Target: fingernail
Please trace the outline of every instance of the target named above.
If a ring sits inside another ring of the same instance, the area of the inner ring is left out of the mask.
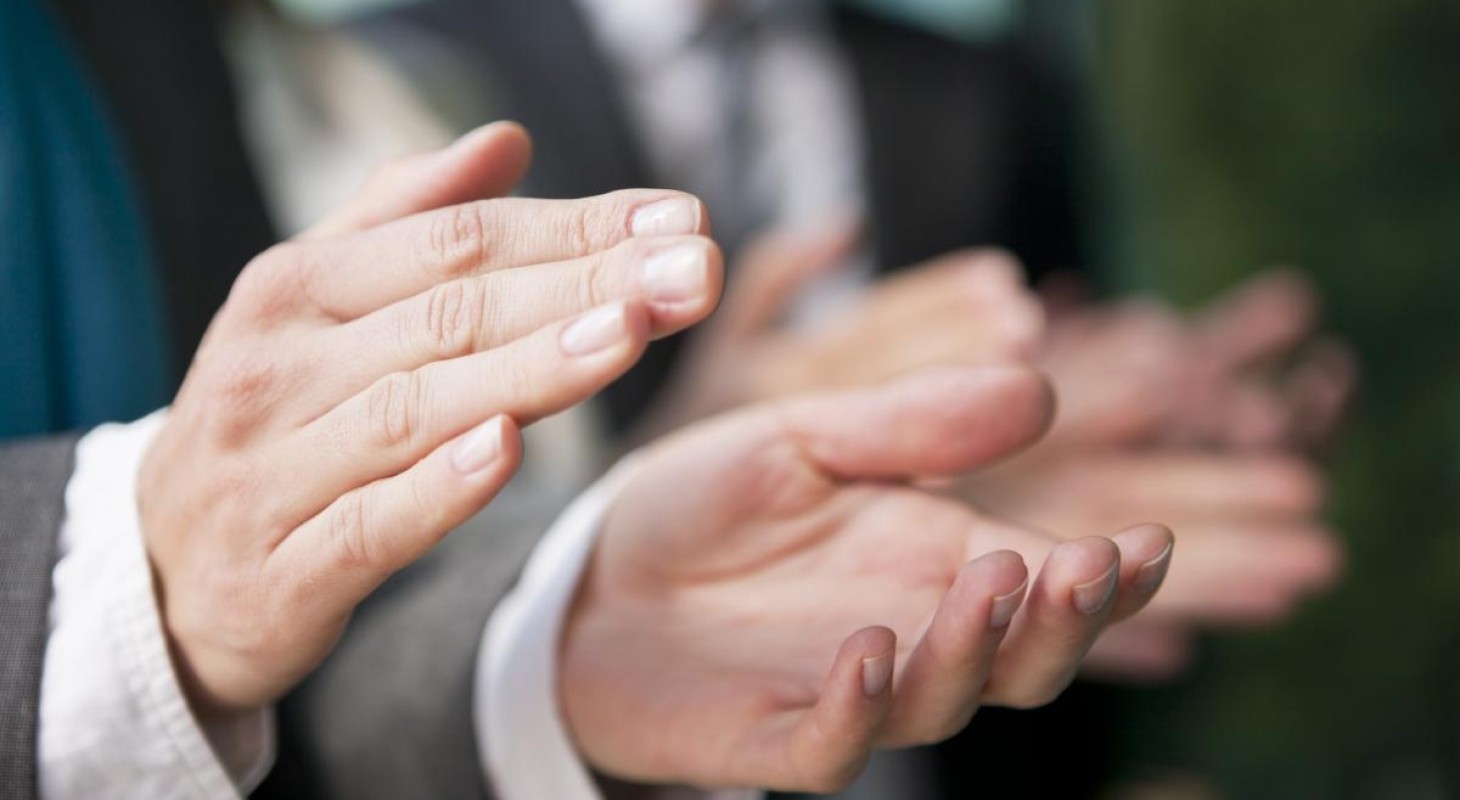
[[[1028,584],[1027,579],[1016,590],[1008,594],[994,598],[991,605],[989,624],[991,629],[1000,629],[1009,625],[1022,602]]]
[[[680,196],[655,202],[637,209],[633,214],[631,221],[631,231],[634,236],[688,235],[696,233],[699,226],[699,203],[691,197]]]
[[[624,305],[616,304],[599,308],[589,312],[572,323],[562,332],[560,341],[563,351],[569,356],[583,356],[598,352],[625,340],[627,333]]]
[[[1117,588],[1119,575],[1119,565],[1115,564],[1101,577],[1087,583],[1074,587],[1073,597],[1076,607],[1085,614],[1094,615],[1101,613],[1113,599]]]
[[[703,295],[706,285],[706,264],[704,247],[698,243],[686,242],[653,254],[643,263],[643,277],[651,299],[660,303],[678,303],[698,298]]]
[[[889,653],[884,655],[862,659],[862,675],[864,691],[868,697],[876,697],[881,695],[886,689],[891,679],[893,667],[893,655]]]
[[[1141,566],[1137,572],[1133,583],[1136,590],[1144,594],[1154,593],[1162,584],[1169,568],[1171,556],[1175,543],[1169,543],[1161,554]]]
[[[458,473],[467,475],[481,471],[491,465],[502,453],[503,427],[503,418],[498,416],[476,428],[456,443],[451,455],[451,463]]]

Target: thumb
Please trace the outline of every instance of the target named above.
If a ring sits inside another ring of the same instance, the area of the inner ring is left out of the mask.
[[[942,369],[923,371],[877,389],[828,393],[792,401],[783,406],[785,430],[814,468],[841,479],[901,480],[911,477],[951,475],[972,470],[1027,447],[1043,435],[1053,418],[1054,394],[1041,374],[1025,367],[995,367]]]
[[[525,129],[513,122],[497,122],[473,130],[443,149],[401,157],[385,163],[375,170],[355,196],[302,234],[301,238],[323,238],[356,232],[419,213],[478,200],[503,196],[511,192],[524,176],[531,162],[532,142]]]
[[[737,262],[710,335],[722,338],[741,339],[763,332],[775,324],[802,290],[815,278],[844,263],[855,249],[861,237],[861,225],[845,219],[812,231],[773,231],[762,235],[751,243]]]

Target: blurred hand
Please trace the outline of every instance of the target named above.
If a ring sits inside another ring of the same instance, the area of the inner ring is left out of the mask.
[[[1201,311],[1186,316],[1153,301],[1129,301],[1100,307],[1054,302],[1049,311],[1049,331],[1037,361],[1054,380],[1062,407],[1050,442],[1142,444],[1163,443],[1206,448],[1281,449],[1297,452],[1319,452],[1331,442],[1355,388],[1356,370],[1352,356],[1338,340],[1317,336],[1317,300],[1309,284],[1296,272],[1272,271],[1255,277]]]
[[[847,308],[804,328],[786,324],[783,316],[811,281],[846,263],[858,243],[858,229],[845,224],[816,234],[771,233],[754,242],[738,263],[720,310],[698,333],[660,405],[651,417],[646,434],[662,433],[699,418],[738,406],[812,391],[877,384],[927,367],[1016,362],[1032,355],[1042,333],[1043,319],[1038,300],[1023,284],[1020,264],[1001,250],[955,252],[872,284]]]
[[[496,124],[442,151],[406,159],[380,170],[358,197],[305,235],[262,254],[245,269],[204,340],[162,432],[142,464],[138,503],[173,655],[194,708],[206,716],[253,709],[279,697],[326,656],[356,605],[390,574],[414,560],[489,501],[516,469],[520,455],[518,427],[578,403],[627,370],[652,338],[684,328],[709,314],[720,292],[720,259],[697,199],[668,191],[628,191],[579,201],[497,199],[512,188],[528,166],[530,143],[517,126]]]
[[[1308,462],[1280,453],[1207,452],[1178,448],[1108,448],[1031,454],[972,478],[965,486],[968,497],[990,512],[1019,523],[1073,538],[1147,519],[1160,519],[1175,531],[1183,556],[1172,569],[1163,591],[1142,615],[1123,626],[1093,651],[1087,665],[1093,675],[1134,680],[1167,679],[1188,662],[1192,626],[1269,626],[1284,621],[1302,599],[1330,585],[1341,568],[1342,548],[1321,520],[1322,478]]]
[[[581,751],[603,773],[635,781],[829,791],[855,778],[871,749],[935,742],[959,732],[981,704],[1029,707],[1049,701],[1070,681],[1084,653],[1106,625],[1143,607],[1159,587],[1172,555],[1170,531],[1155,525],[1136,526],[1110,539],[1088,538],[1062,543],[1029,530],[989,520],[956,501],[914,488],[909,478],[964,473],[1031,442],[1045,429],[1053,406],[1046,385],[1034,373],[1017,367],[920,372],[888,387],[816,395],[752,408],[683,431],[649,450],[611,509],[565,629],[559,686],[566,720]],[[1042,565],[1029,592],[1025,562]]]
[[[1316,319],[1311,291],[1291,274],[1261,275],[1189,321],[1151,302],[1051,311],[1051,333],[1041,361],[1057,387],[1062,409],[1050,436],[1021,457],[964,483],[964,495],[995,514],[1070,537],[1143,519],[1159,519],[1174,527],[1184,552],[1159,600],[1141,617],[1117,628],[1091,652],[1090,671],[1108,677],[1143,680],[1169,677],[1187,661],[1193,625],[1273,625],[1285,619],[1302,598],[1332,583],[1341,567],[1341,547],[1321,521],[1323,476],[1302,454],[1331,440],[1353,385],[1352,360],[1333,342],[1308,345]]]

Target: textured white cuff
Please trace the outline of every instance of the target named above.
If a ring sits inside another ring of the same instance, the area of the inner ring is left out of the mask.
[[[253,789],[269,770],[274,755],[273,722],[269,710],[204,729],[192,714],[180,686],[168,652],[136,506],[137,475],[144,454],[166,420],[161,412],[131,424],[102,426],[84,437],[78,445],[76,468],[65,491],[66,517],[60,532],[59,559],[54,572],[49,635],[43,669],[38,750],[40,795],[48,800],[101,797],[198,798],[234,798]]]

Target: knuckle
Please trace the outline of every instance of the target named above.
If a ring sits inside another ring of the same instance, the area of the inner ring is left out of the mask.
[[[489,240],[490,226],[487,216],[487,202],[465,204],[442,210],[433,216],[430,227],[427,260],[433,274],[449,277],[456,276],[487,260],[491,250]]]
[[[336,566],[347,570],[364,568],[374,563],[369,542],[366,504],[364,494],[357,491],[343,496],[337,502],[329,522],[329,537],[333,546],[332,551]]]
[[[414,373],[392,373],[379,380],[368,391],[366,412],[367,416],[368,434],[373,442],[382,447],[393,449],[407,446],[414,441],[419,424],[421,383]]]
[[[295,305],[301,289],[301,277],[306,256],[306,246],[293,242],[285,242],[273,246],[250,262],[240,274],[230,293],[227,305],[232,313],[241,313],[251,319],[270,319]]]
[[[465,281],[455,281],[435,286],[428,296],[424,325],[431,350],[429,355],[440,358],[453,358],[469,354],[474,351],[483,308],[480,287]]]
[[[564,228],[564,233],[569,236],[575,252],[586,254],[603,249],[618,239],[617,232],[621,227],[617,222],[623,218],[620,201],[611,197],[591,199],[576,202]]]
[[[225,411],[224,418],[248,417],[250,412],[268,404],[276,395],[283,381],[282,366],[272,355],[261,353],[252,353],[218,361],[212,366],[213,374],[209,382],[211,394]]]
[[[614,259],[602,253],[589,256],[587,265],[578,282],[577,291],[579,308],[586,309],[595,308],[617,298],[621,293],[615,263],[631,263],[642,257],[646,249],[642,243],[630,240],[613,251]]]

